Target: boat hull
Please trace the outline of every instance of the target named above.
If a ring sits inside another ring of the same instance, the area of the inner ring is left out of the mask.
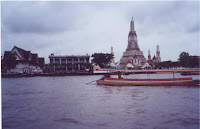
[[[199,84],[199,80],[192,80],[192,78],[180,78],[164,79],[125,79],[109,78],[103,78],[102,80],[98,80],[97,83],[98,85],[102,85],[117,86],[197,86]]]

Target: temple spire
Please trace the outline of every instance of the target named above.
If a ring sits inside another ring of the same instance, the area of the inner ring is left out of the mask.
[[[156,57],[158,62],[161,62],[160,51],[159,45],[157,45]]]
[[[111,53],[113,56],[113,58],[111,60],[112,65],[115,66],[115,60],[114,55],[113,46],[111,46]]]
[[[151,57],[150,50],[148,50],[148,60],[151,60]]]
[[[133,16],[131,22],[130,27],[130,31],[134,31],[134,25]]]
[[[157,49],[156,56],[159,57],[160,57],[160,52],[159,45],[157,45]]]
[[[111,54],[115,55],[114,54],[113,49],[113,46],[111,46]]]

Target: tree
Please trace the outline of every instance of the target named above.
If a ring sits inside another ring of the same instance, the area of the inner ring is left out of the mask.
[[[183,52],[179,55],[179,59],[178,59],[181,65],[181,66],[185,67],[189,67],[190,61],[190,57],[189,53],[185,52]]]
[[[169,69],[171,66],[172,68],[172,61],[164,61],[162,62],[161,63],[161,67]]]
[[[189,66],[193,68],[198,67],[200,67],[200,59],[196,56],[190,56],[189,61]]]
[[[98,65],[102,68],[106,67],[111,61],[111,60],[113,57],[113,55],[112,54],[104,53],[95,53],[91,56],[93,57],[92,62]]]
[[[16,58],[14,54],[10,54],[5,58],[3,59],[4,67],[9,70],[15,68],[17,63],[16,60]]]
[[[154,62],[154,64],[153,64],[155,68],[160,69],[162,65],[161,64],[160,62]]]

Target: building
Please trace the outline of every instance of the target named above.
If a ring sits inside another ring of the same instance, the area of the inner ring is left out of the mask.
[[[148,64],[150,63],[147,62],[140,68],[145,69],[152,69],[152,66]]]
[[[49,56],[51,69],[50,72],[64,73],[79,72],[85,72],[89,71],[90,67],[89,58],[91,57],[88,55],[78,55],[60,56],[56,56],[53,54],[52,54]]]
[[[10,51],[5,51],[3,59],[3,69],[5,69],[9,72],[14,73],[35,73],[42,72],[42,70],[44,66],[44,58],[38,57],[38,54],[36,53],[32,53],[16,46],[14,46],[14,48]],[[10,65],[14,66],[11,69]]]
[[[148,52],[148,58],[147,62],[150,63],[148,62],[155,63],[160,63],[161,62],[160,51],[159,45],[157,45],[156,56],[154,55],[152,59],[151,58],[150,49]]]
[[[143,53],[140,49],[138,43],[137,36],[134,26],[134,22],[132,18],[130,25],[130,29],[128,37],[128,45],[126,50],[123,54],[120,60],[120,64],[118,64],[122,67],[126,65],[128,61],[131,61],[134,66],[140,66],[140,67],[144,65],[146,63],[146,59],[143,54]]]
[[[130,61],[127,61],[126,65],[125,63],[125,68],[128,69],[132,69],[137,68],[137,66],[129,60]]]

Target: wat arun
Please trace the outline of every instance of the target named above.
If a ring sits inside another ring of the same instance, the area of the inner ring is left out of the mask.
[[[129,62],[131,62],[135,67],[142,66],[146,63],[146,59],[143,54],[143,53],[140,49],[138,43],[136,31],[135,32],[133,17],[130,23],[130,30],[128,36],[128,45],[125,52],[123,52],[123,55],[120,60],[120,64],[119,65],[123,67],[124,66]]]

